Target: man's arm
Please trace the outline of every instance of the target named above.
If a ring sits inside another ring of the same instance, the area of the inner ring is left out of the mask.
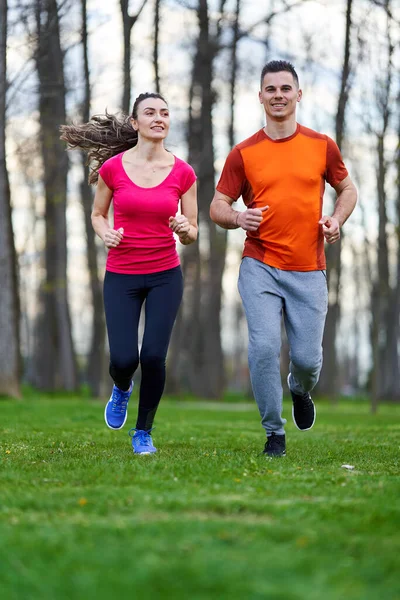
[[[323,233],[327,243],[331,244],[334,243],[340,239],[340,229],[354,210],[357,200],[357,190],[349,176],[347,177],[334,187],[337,195],[337,199],[335,204],[334,211],[332,216],[323,216],[319,222],[323,227]]]
[[[216,191],[210,207],[210,216],[212,220],[220,226],[226,229],[236,229],[240,227],[247,231],[256,231],[262,221],[262,213],[270,207],[266,206],[259,209],[246,209],[244,212],[236,211],[232,208],[232,205],[235,200],[218,191]]]

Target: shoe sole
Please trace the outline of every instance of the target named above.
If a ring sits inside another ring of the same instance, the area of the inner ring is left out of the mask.
[[[114,430],[119,430],[123,428],[126,422],[128,414],[128,409],[126,412],[125,418],[121,426],[119,427],[114,427],[110,425],[107,421],[106,413],[108,404],[110,402],[108,402],[105,407],[104,414],[104,419],[106,424],[109,429]]]
[[[307,431],[311,429],[314,426],[316,418],[316,407],[313,401],[312,401],[314,408],[314,418],[312,424],[307,428],[303,428],[303,429],[299,427],[298,426],[295,419],[294,412],[294,406],[292,403],[292,418],[294,423],[296,427],[299,431]],[[289,372],[287,379],[287,383],[290,393],[290,389],[289,380],[290,374]]]
[[[266,453],[263,453],[263,456],[267,456],[265,457],[273,459],[278,458],[285,458],[286,456],[286,452],[278,455],[274,455]]]
[[[155,452],[135,452],[135,450],[133,450],[133,453],[136,455],[148,455],[155,454]]]

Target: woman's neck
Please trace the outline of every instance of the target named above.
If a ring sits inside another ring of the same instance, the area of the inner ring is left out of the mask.
[[[163,140],[151,141],[143,140],[139,140],[136,146],[129,151],[132,157],[135,157],[139,160],[148,162],[159,161],[166,158],[165,157],[170,154],[165,149],[163,145]]]

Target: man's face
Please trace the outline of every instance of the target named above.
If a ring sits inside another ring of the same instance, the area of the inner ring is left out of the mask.
[[[297,102],[301,101],[302,91],[298,88],[292,74],[286,71],[274,73],[267,73],[264,77],[262,88],[259,94],[259,98],[260,102],[263,106],[268,120],[281,121],[287,120],[295,114]]]

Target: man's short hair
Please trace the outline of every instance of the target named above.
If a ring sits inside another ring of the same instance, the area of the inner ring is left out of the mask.
[[[264,78],[267,73],[276,73],[284,71],[291,73],[296,84],[299,88],[299,79],[294,67],[290,62],[282,60],[273,60],[265,64],[261,72],[260,85],[260,89],[262,89]]]

